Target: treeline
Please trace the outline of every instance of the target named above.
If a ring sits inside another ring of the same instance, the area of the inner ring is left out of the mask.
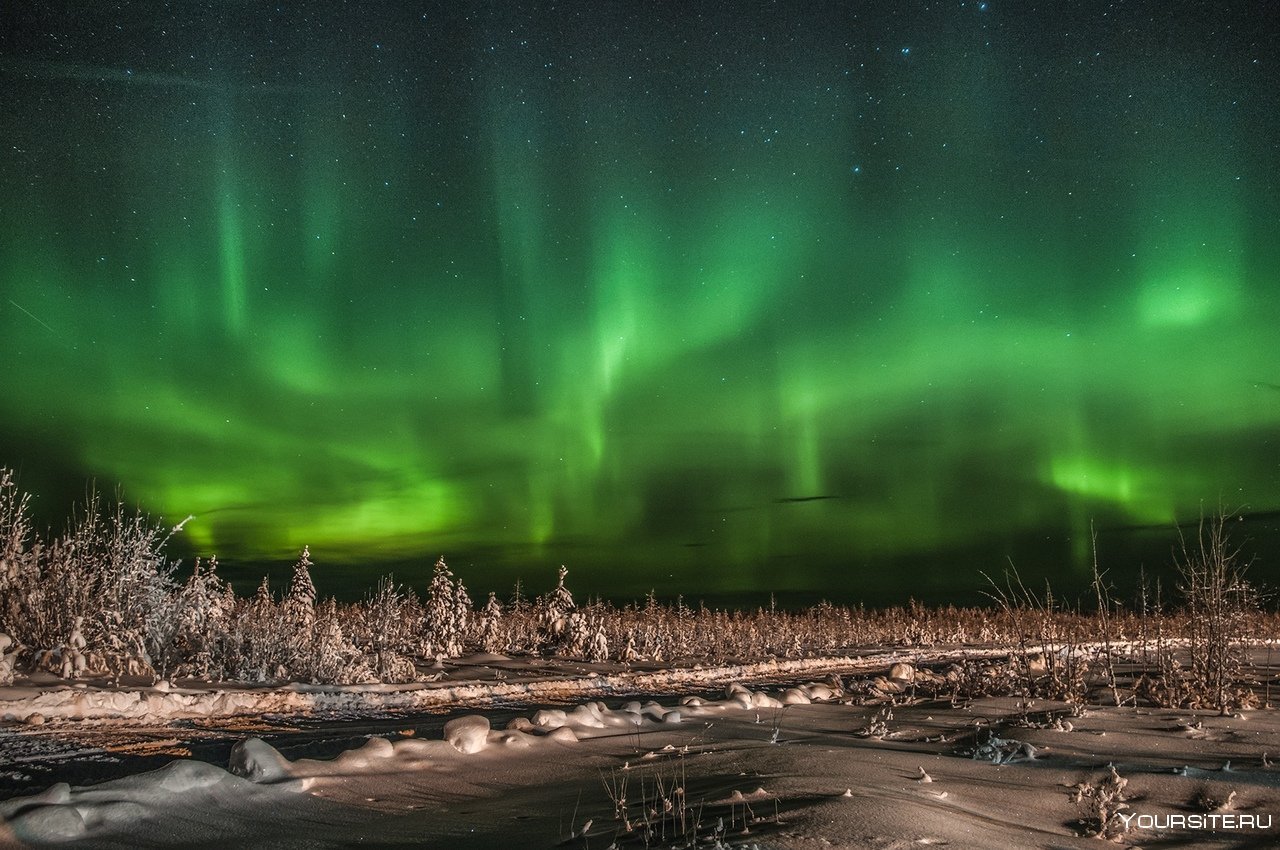
[[[181,581],[164,547],[181,526],[165,529],[123,506],[92,495],[60,536],[44,539],[32,529],[28,497],[18,490],[11,470],[0,470],[0,685],[10,682],[15,673],[45,671],[66,678],[169,680],[186,677],[228,682],[406,683],[436,676],[443,661],[478,652],[551,656],[612,663],[719,663],[839,653],[861,647],[951,644],[1016,647],[1028,671],[1045,664],[1039,695],[1079,695],[1096,660],[1077,649],[1097,642],[1138,644],[1154,675],[1146,687],[1157,701],[1190,702],[1176,686],[1188,677],[1214,679],[1214,702],[1225,702],[1224,679],[1213,670],[1239,671],[1248,640],[1276,633],[1276,617],[1262,611],[1255,594],[1231,560],[1217,524],[1206,545],[1187,553],[1175,604],[1166,604],[1161,589],[1144,589],[1133,605],[1121,605],[1107,592],[1098,593],[1098,607],[1085,613],[1015,584],[993,595],[994,608],[927,608],[919,604],[876,610],[821,604],[804,611],[730,611],[647,600],[619,607],[601,599],[578,605],[561,566],[555,587],[529,600],[519,588],[504,602],[491,592],[479,606],[442,558],[435,563],[423,595],[383,577],[360,602],[317,599],[310,550],[303,549],[287,587],[276,594],[265,579],[252,597],[239,597],[218,574],[216,558],[197,559],[189,577]],[[1190,640],[1189,667],[1181,669],[1173,649]],[[1045,647],[1059,647],[1058,658],[1034,655]]]

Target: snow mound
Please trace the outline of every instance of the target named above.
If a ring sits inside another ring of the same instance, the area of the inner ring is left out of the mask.
[[[544,709],[536,712],[531,719],[533,726],[548,729],[558,728],[567,724],[568,720],[566,712],[560,709]]]
[[[782,693],[781,702],[787,705],[804,704],[808,704],[812,702],[811,698],[802,690],[798,688],[788,688]]]
[[[228,770],[234,775],[242,777],[256,783],[273,783],[292,779],[291,764],[279,751],[259,738],[251,737],[238,742],[231,751]]]
[[[13,836],[28,844],[63,842],[129,828],[145,820],[155,821],[164,809],[187,808],[216,809],[227,801],[243,799],[254,786],[214,765],[183,759],[151,772],[122,778],[94,786],[71,788],[67,783],[59,783],[38,794],[0,802],[0,823],[10,831],[0,830],[0,844],[5,837]]]
[[[228,778],[228,772],[208,763],[183,758],[155,771],[159,788],[169,793],[174,794],[208,788],[222,783]]]
[[[84,818],[76,806],[69,804],[49,804],[38,806],[22,812],[10,819],[10,826],[16,835],[28,842],[57,842],[71,840],[83,836],[87,830]]]
[[[823,701],[835,699],[840,694],[830,686],[824,683],[811,683],[800,686],[800,690],[808,696],[811,701]]]
[[[446,723],[444,729],[444,739],[461,753],[472,754],[480,752],[487,747],[490,730],[490,722],[486,717],[479,715],[468,715],[451,720]]]
[[[579,737],[570,726],[561,726],[548,733],[547,738],[551,740],[563,743],[578,743]]]
[[[303,767],[320,766],[319,773],[343,772],[365,770],[381,766],[385,761],[397,755],[397,747],[388,739],[375,736],[370,738],[361,746],[344,752],[330,762],[314,760],[302,760],[293,763],[289,768],[290,775],[298,776]]]

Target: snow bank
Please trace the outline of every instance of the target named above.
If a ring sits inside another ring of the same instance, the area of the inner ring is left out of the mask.
[[[364,685],[336,686],[293,685],[277,689],[259,688],[221,689],[214,687],[125,690],[66,685],[42,688],[0,688],[0,720],[26,722],[37,720],[72,720],[120,719],[159,724],[174,720],[276,714],[299,716],[336,713],[353,714],[427,710],[448,706],[488,706],[496,703],[561,701],[626,693],[676,693],[685,689],[733,682],[792,679],[826,673],[849,673],[888,668],[899,662],[919,666],[923,663],[941,663],[951,659],[1008,656],[1008,650],[965,650],[961,652],[878,652],[865,655],[770,661],[738,665],[698,666],[657,671],[634,671],[567,678],[517,678],[499,682],[421,683],[410,686]],[[817,682],[805,694],[811,699],[830,698],[831,689]],[[770,703],[746,707],[775,707]]]

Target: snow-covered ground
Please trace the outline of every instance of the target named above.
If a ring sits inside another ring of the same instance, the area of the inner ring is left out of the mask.
[[[358,845],[449,847],[637,847],[728,846],[790,847],[1097,847],[1093,820],[1101,810],[1120,840],[1137,845],[1182,842],[1189,846],[1274,846],[1280,839],[1280,772],[1270,761],[1280,750],[1280,717],[1268,709],[1224,717],[1178,710],[1090,709],[1082,715],[1054,702],[1029,705],[1004,697],[964,702],[912,699],[912,685],[931,676],[924,658],[884,652],[871,660],[816,660],[726,669],[572,674],[566,669],[413,688],[313,689],[300,687],[235,695],[196,687],[112,695],[89,688],[37,687],[5,693],[6,707],[39,702],[47,720],[32,726],[30,711],[5,727],[8,737],[68,741],[89,729],[173,750],[173,762],[156,770],[85,787],[62,784],[0,803],[0,845],[334,847]],[[331,727],[360,730],[336,758],[286,757],[275,711],[326,716]],[[227,735],[238,729],[237,742],[217,765],[177,754],[203,731]],[[700,691],[719,680],[717,697],[595,698],[598,693]],[[426,724],[409,721],[425,708],[443,709],[468,699],[473,707]],[[560,707],[512,711],[510,703],[561,703]],[[258,715],[214,715],[244,705],[265,709]],[[369,714],[382,716],[371,732]]]

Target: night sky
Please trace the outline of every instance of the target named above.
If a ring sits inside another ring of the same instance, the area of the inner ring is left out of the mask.
[[[1111,542],[1161,534],[1220,505],[1258,518],[1280,509],[1280,110],[1277,33],[1258,2],[435,3],[7,3],[0,16],[0,457],[58,518],[90,477],[172,522],[192,513],[186,545],[232,566],[288,561],[310,543],[324,584],[346,574],[367,583],[388,563],[412,581],[442,552],[470,584],[503,591],[518,574],[537,589],[564,563],[577,587],[615,594],[793,591],[843,598],[980,586],[979,568],[1078,577],[1089,561],[1090,522]]]

